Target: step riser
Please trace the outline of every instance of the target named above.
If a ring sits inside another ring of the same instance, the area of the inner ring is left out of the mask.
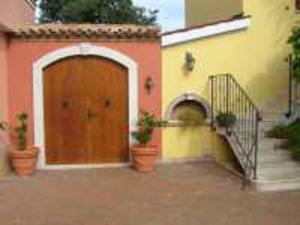
[[[285,149],[285,141],[267,137],[267,132],[280,124],[284,124],[288,121],[285,116],[285,115],[288,110],[288,96],[287,92],[283,92],[266,102],[261,110],[263,117],[263,121],[260,122],[259,131],[259,141],[258,164],[258,179],[252,182],[257,191],[281,191],[300,190],[300,165],[293,161],[292,157],[289,151]]]
[[[258,160],[258,164],[260,168],[263,168],[265,164],[279,164],[289,162],[291,160],[292,160],[290,155],[284,155],[282,156],[269,156],[271,157],[265,156],[260,156]],[[266,167],[268,167],[267,165]]]
[[[259,179],[271,181],[281,180],[290,179],[295,179],[300,178],[300,169],[298,168],[290,169],[292,168],[286,169],[279,169],[271,168],[273,169],[267,168],[258,168],[258,174],[257,174]]]
[[[280,104],[276,104],[276,100],[275,103],[270,104],[270,107],[265,108],[269,111],[263,113],[263,121],[259,125],[259,132],[258,136],[259,140],[258,146],[257,181],[253,181],[255,188],[259,191],[277,191],[296,190],[300,190],[300,165],[293,161],[292,157],[289,151],[285,149],[286,141],[273,138],[267,137],[266,133],[278,125],[286,123],[285,116],[287,108]],[[244,132],[240,137],[242,141],[251,139],[252,142],[254,139],[254,131],[249,121],[241,121],[241,119],[237,125],[243,125],[242,129]],[[243,154],[240,153],[240,148],[234,139],[227,137],[227,138],[235,154],[242,165],[246,164],[244,160]],[[245,126],[246,122],[248,126]]]
[[[275,184],[254,184],[256,190],[264,192],[278,192],[287,191],[300,190],[300,181],[298,182],[291,182]]]

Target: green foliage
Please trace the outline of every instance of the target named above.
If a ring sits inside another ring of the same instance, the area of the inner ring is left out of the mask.
[[[288,141],[287,147],[290,151],[294,157],[296,159],[300,161],[300,120],[295,121],[295,122],[285,126],[283,125],[278,126],[272,129],[271,131],[267,132],[267,135],[270,137],[282,139],[287,139]]]
[[[232,112],[224,113],[225,112],[220,112],[216,117],[217,123],[218,121],[219,126],[224,127],[230,127],[234,126],[237,120],[237,119],[236,115]]]
[[[292,33],[288,40],[288,44],[289,44],[292,46],[293,52],[292,66],[293,70],[293,75],[295,79],[299,82],[300,80],[300,27],[295,27],[292,31]]]
[[[132,134],[133,138],[137,140],[139,144],[144,145],[146,145],[151,141],[154,129],[157,127],[159,127],[163,126],[167,124],[167,122],[162,120],[156,120],[154,116],[154,114],[146,112],[142,112],[142,115],[138,121],[137,126],[138,124],[138,131],[136,131],[132,132]]]
[[[10,126],[7,122],[1,122],[0,125],[0,130],[1,130],[8,133],[14,138],[16,139],[18,148],[20,150],[25,150],[27,145],[27,119],[28,117],[26,113],[23,112],[17,115],[17,119],[19,123],[18,126],[14,127]]]
[[[133,5],[132,0],[40,0],[39,7],[41,11],[40,17],[39,19],[40,23],[80,23],[107,24],[131,24],[152,25],[156,23],[158,10],[148,10],[142,7],[138,7]]]
[[[283,125],[279,125],[270,130],[266,132],[267,137],[282,139],[287,139],[288,137],[288,127]]]

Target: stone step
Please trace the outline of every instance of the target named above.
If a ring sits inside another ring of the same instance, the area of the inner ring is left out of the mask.
[[[274,141],[273,138],[265,137],[260,139],[259,138],[258,143],[259,148],[261,151],[268,150],[275,150],[275,148],[276,144],[280,143],[275,139]]]
[[[258,164],[262,164],[262,165],[270,163],[278,163],[287,162],[291,160],[292,160],[291,153],[286,150],[277,150],[275,151],[263,153],[259,152],[258,155]]]
[[[289,102],[289,96],[285,94],[283,95],[279,95],[270,100],[264,104],[261,108],[262,110],[271,111],[282,110],[286,110],[288,106]]]
[[[283,191],[300,190],[300,179],[296,179],[298,178],[294,179],[289,179],[273,181],[265,180],[257,180],[252,182],[252,183],[258,191],[263,191],[268,192],[268,191],[272,192],[279,191]]]
[[[280,121],[262,121],[259,126],[259,130],[263,132],[265,132],[269,131],[280,124]]]
[[[274,169],[281,168],[290,168],[292,167],[296,169],[300,168],[300,165],[298,162],[294,162],[290,153],[288,152],[282,152],[281,154],[265,155],[258,159],[258,168],[261,170],[272,168],[276,168]],[[297,165],[295,164],[299,164],[299,165]]]
[[[259,147],[260,151],[269,150],[274,150],[279,148],[284,144],[284,140],[280,139],[272,138],[264,138],[259,140]]]
[[[279,111],[286,110],[288,106],[289,102],[288,101],[288,97],[279,97],[267,103],[262,107],[261,108],[262,110],[267,111]]]
[[[263,119],[263,121],[274,121],[279,120],[283,117],[284,117],[288,110],[283,110],[285,111],[272,111],[266,112],[266,111],[262,113]]]
[[[276,155],[280,155],[279,156],[283,154],[290,154],[290,153],[287,149],[283,148],[264,148],[260,146],[260,148],[258,150],[258,154],[262,156],[263,157]]]
[[[258,177],[259,179],[270,180],[274,181],[279,180],[300,178],[300,166],[298,162],[288,161],[289,162],[273,163],[264,164],[263,167],[258,167]]]

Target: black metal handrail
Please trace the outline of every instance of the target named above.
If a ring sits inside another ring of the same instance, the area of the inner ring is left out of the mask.
[[[289,83],[288,102],[288,111],[286,114],[286,115],[289,119],[294,113],[294,107],[297,102],[298,104],[300,99],[299,92],[299,81],[296,81],[294,78],[294,71],[293,60],[293,56],[290,54],[288,58],[289,68]]]
[[[252,178],[256,179],[257,175],[257,161],[258,149],[259,127],[259,122],[261,119],[258,108],[251,99],[246,92],[231,74],[222,74],[218,75],[210,76],[211,94],[211,124],[214,129],[218,127],[217,118],[219,114],[235,116],[235,123],[231,126],[226,128],[226,135],[232,139],[239,149],[239,153],[242,158],[240,163],[241,163],[244,170],[245,178],[249,179]]]

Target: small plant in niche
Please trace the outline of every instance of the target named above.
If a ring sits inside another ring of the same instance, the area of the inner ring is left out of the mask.
[[[216,117],[217,122],[220,127],[225,127],[229,128],[234,126],[236,123],[237,119],[236,115],[232,112],[219,112],[217,116]]]

